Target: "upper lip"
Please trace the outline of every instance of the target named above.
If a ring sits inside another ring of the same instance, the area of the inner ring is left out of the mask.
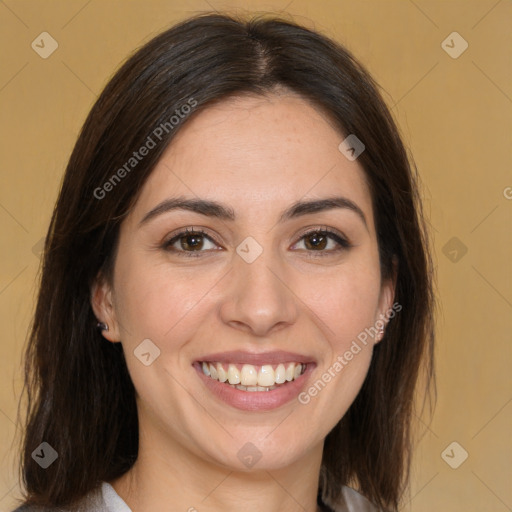
[[[238,351],[232,351],[208,354],[196,360],[199,362],[216,362],[223,363],[246,364],[251,364],[255,366],[261,366],[267,364],[276,364],[288,362],[305,363],[309,363],[314,362],[314,358],[310,356],[284,351],[270,351],[258,353],[247,352],[236,350]]]

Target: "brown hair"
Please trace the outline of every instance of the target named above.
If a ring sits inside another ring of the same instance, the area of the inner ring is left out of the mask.
[[[27,419],[22,458],[22,472],[28,503],[57,507],[75,502],[99,484],[117,478],[133,466],[138,450],[138,426],[135,393],[126,365],[121,344],[107,343],[98,331],[90,302],[91,287],[99,272],[110,278],[121,223],[165,148],[187,119],[174,124],[168,120],[193,103],[195,115],[215,101],[244,93],[267,94],[279,86],[299,94],[329,115],[342,137],[355,133],[367,148],[357,159],[365,171],[373,202],[383,278],[393,273],[393,259],[398,262],[395,299],[403,311],[390,321],[383,341],[376,346],[368,375],[353,405],[326,438],[319,485],[324,499],[335,503],[343,485],[351,483],[375,504],[395,511],[408,480],[415,392],[422,369],[426,378],[421,388],[428,391],[433,381],[433,306],[432,271],[415,170],[411,165],[397,129],[373,79],[345,48],[320,34],[285,20],[261,17],[245,21],[218,14],[193,17],[155,37],[133,55],[110,80],[89,114],[71,156],[45,242],[40,289],[26,354]],[[155,147],[123,176],[123,182],[113,182],[113,176],[158,127],[167,126]],[[47,469],[40,468],[30,455],[43,440],[58,452],[58,459]],[[110,180],[108,195],[97,192]]]

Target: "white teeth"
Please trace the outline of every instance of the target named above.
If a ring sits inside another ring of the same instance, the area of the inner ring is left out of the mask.
[[[258,381],[258,373],[256,369],[253,365],[246,364],[242,366],[241,377],[241,384],[245,386],[253,386],[257,385]]]
[[[229,363],[227,375],[229,383],[233,385],[235,384],[239,384],[241,382],[241,378],[240,373],[238,369],[235,365]]]
[[[240,371],[235,364],[229,364],[226,370],[222,363],[208,363],[204,362],[201,364],[203,373],[207,376],[213,379],[230,385],[244,391],[268,391],[274,389],[279,385],[297,379],[305,370],[306,365],[299,363],[289,363],[286,368],[284,363],[278,364],[274,371],[272,365],[255,366],[250,364],[244,364]]]
[[[218,375],[218,379],[220,382],[224,382],[226,381],[228,377],[226,372],[220,363],[216,365],[216,367]]]
[[[250,392],[257,391],[270,391],[276,388],[276,386],[265,387],[259,386],[249,386],[237,385],[235,386],[231,386],[241,390]]]
[[[271,365],[265,365],[261,367],[258,373],[257,382],[259,386],[270,386],[275,384],[275,374],[273,369]]]
[[[283,364],[279,364],[276,369],[275,372],[275,383],[277,384],[281,384],[285,382],[286,380],[286,372],[285,368]]]

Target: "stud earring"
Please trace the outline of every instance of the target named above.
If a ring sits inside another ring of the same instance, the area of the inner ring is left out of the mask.
[[[102,331],[108,331],[109,329],[108,324],[107,324],[104,322],[98,322],[97,324],[97,328]]]

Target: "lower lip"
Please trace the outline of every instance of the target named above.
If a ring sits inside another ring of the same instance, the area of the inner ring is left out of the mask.
[[[194,367],[208,389],[222,401],[238,409],[248,411],[263,411],[275,409],[291,401],[296,398],[305,386],[308,378],[313,370],[315,365],[311,363],[307,364],[305,372],[297,378],[268,391],[256,391],[250,392],[237,389],[228,384],[212,379],[204,374],[200,363],[194,363]]]

